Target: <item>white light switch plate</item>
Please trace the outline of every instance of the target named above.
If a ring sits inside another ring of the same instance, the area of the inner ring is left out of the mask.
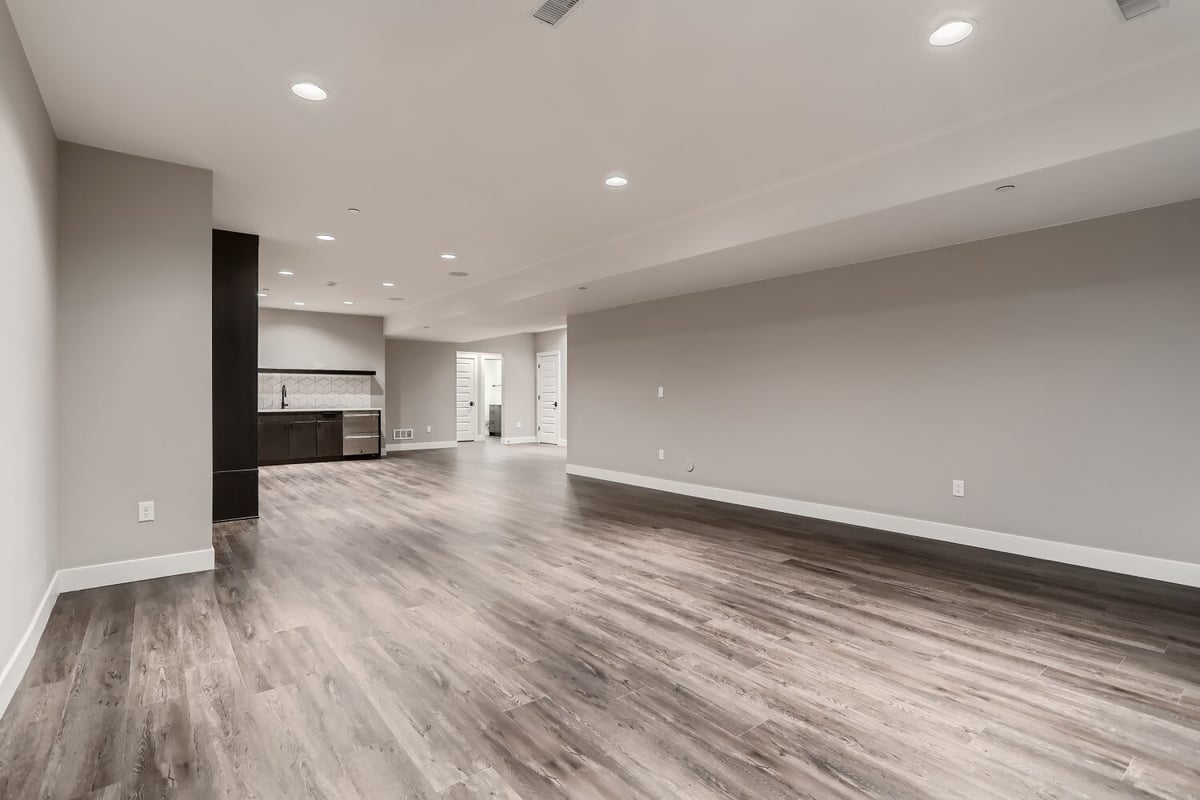
[[[952,494],[956,497],[965,497],[965,482],[962,480],[952,480]]]
[[[658,390],[658,397],[660,398],[664,398],[664,388],[663,386],[659,386],[657,392]]]
[[[659,448],[658,453],[658,460],[662,461],[665,460],[665,450]]]
[[[155,505],[154,501],[138,501],[138,523],[155,521]]]

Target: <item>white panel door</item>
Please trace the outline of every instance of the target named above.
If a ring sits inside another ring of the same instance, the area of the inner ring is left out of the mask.
[[[560,351],[537,353],[537,406],[538,410],[537,439],[539,443],[560,444],[559,408],[561,379],[560,368]]]
[[[457,359],[456,382],[456,401],[457,441],[475,441],[478,427],[478,409],[476,403],[476,378],[477,370],[475,355],[459,355]]]

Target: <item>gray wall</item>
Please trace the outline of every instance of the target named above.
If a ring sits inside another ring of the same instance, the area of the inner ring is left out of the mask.
[[[1185,561],[1200,560],[1200,203],[1190,202],[905,256],[571,317],[571,463]],[[951,479],[966,480],[966,498],[951,497]],[[687,458],[696,459],[695,473],[683,471]]]
[[[455,351],[497,353],[503,355],[503,403],[502,436],[507,438],[536,436],[535,397],[535,362],[533,334],[523,333],[459,344]]]
[[[66,568],[205,549],[211,546],[211,246],[212,172],[60,142],[58,194],[58,378],[60,567]],[[139,524],[136,520],[136,502],[156,500],[157,522]]]
[[[259,366],[263,368],[308,369],[375,370],[377,374],[372,387],[372,406],[381,408],[385,406],[386,364],[383,317],[295,311],[263,308],[259,310]]]
[[[526,333],[464,343],[455,343],[408,340],[386,340],[387,364],[390,381],[386,413],[391,422],[385,432],[386,443],[396,444],[393,434],[395,428],[414,428],[414,442],[451,442],[456,440],[455,389],[456,353],[461,352],[482,352],[503,354],[503,437],[535,436],[536,432],[534,410],[535,377],[534,336]],[[426,426],[433,426],[433,432],[426,432]]]
[[[556,330],[541,332],[534,335],[534,345],[535,353],[559,350],[561,354],[561,377],[559,414],[560,432],[560,440],[568,440],[568,413],[569,399],[567,395],[569,382],[568,369],[568,328],[562,328]],[[536,413],[536,396],[535,398],[535,415]]]
[[[55,570],[55,512],[53,486],[55,430],[52,409],[54,404],[55,136],[6,6],[0,2],[0,147],[0,258],[5,284],[0,294],[0,342],[4,343],[5,386],[0,393],[0,417],[8,421],[0,470],[0,505],[4,510],[0,547],[0,670],[4,667],[30,622]],[[8,698],[0,696],[0,711]]]
[[[390,425],[384,431],[386,444],[397,444],[392,432],[397,428],[414,428],[414,443],[429,442],[452,442],[456,440],[455,389],[455,355],[460,346],[451,343],[405,340],[386,340],[386,360],[391,382],[386,399],[386,415]],[[426,431],[427,426],[433,427],[431,432]]]

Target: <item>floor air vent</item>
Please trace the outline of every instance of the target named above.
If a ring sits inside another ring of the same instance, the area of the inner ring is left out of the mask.
[[[531,15],[537,20],[551,26],[557,25],[581,0],[547,0]]]
[[[1118,5],[1126,20],[1131,20],[1137,17],[1160,8],[1161,4],[1161,0],[1116,0]]]

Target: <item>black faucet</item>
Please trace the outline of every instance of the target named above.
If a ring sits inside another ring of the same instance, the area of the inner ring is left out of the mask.
[[[282,385],[281,400],[281,409],[285,409],[288,407],[287,398],[287,393],[286,384]]]

